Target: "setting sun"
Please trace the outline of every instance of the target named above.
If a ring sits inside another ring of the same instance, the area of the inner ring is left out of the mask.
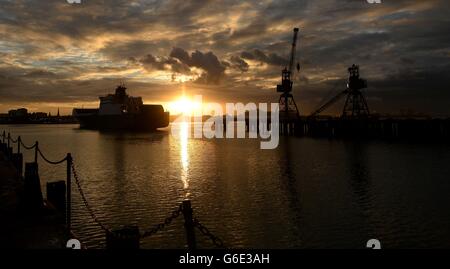
[[[194,100],[186,96],[182,96],[177,99],[177,100],[173,101],[168,104],[168,109],[171,113],[175,115],[179,114],[190,115],[194,113],[195,112],[201,111],[202,108],[201,103]]]

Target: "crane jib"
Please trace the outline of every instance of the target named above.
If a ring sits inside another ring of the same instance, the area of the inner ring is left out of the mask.
[[[288,70],[292,73],[292,70],[295,60],[296,49],[297,39],[299,28],[294,28],[294,33],[292,46]]]

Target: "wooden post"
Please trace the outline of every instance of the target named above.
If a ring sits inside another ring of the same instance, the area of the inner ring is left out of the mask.
[[[48,182],[46,186],[47,190],[47,201],[48,201],[61,213],[63,217],[62,220],[65,221],[66,211],[66,182],[63,180],[55,182]]]
[[[11,158],[14,165],[18,172],[18,174],[22,175],[23,163],[23,155],[20,153],[14,153],[16,154],[12,154],[12,158]]]
[[[71,172],[72,158],[70,153],[68,153],[67,156],[67,167],[66,190],[67,195],[66,214],[66,223],[69,233],[71,229]]]
[[[194,227],[193,218],[193,211],[191,207],[191,203],[190,200],[184,200],[182,204],[182,210],[184,217],[185,222],[184,224],[186,231],[186,235],[187,239],[188,249],[192,250],[196,249],[196,243]]]
[[[36,160],[34,160],[37,165],[38,157],[38,150],[39,150],[38,146],[39,144],[37,140],[35,143],[35,154],[34,159]]]
[[[34,210],[41,209],[43,206],[43,200],[38,171],[38,163],[25,163],[25,173],[24,186],[25,200],[27,208]]]
[[[13,152],[10,141],[11,141],[11,136],[9,132],[8,131],[8,136],[7,140],[8,138],[7,145],[7,153],[6,153],[8,160],[12,160],[12,152]]]
[[[13,148],[12,147],[8,147],[7,150],[7,156],[8,160],[12,160]]]

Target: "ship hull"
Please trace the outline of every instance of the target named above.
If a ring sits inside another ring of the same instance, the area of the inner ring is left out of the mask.
[[[150,131],[169,126],[169,112],[164,112],[160,115],[146,115],[142,114],[124,115],[82,115],[76,116],[80,124],[80,128],[88,129],[109,130],[150,130]]]

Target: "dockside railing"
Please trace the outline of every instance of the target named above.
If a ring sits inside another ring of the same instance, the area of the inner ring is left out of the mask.
[[[25,198],[27,206],[35,209],[43,207],[43,201],[38,170],[38,158],[40,157],[48,164],[55,165],[66,164],[66,181],[51,182],[47,183],[47,201],[50,203],[65,216],[65,222],[69,236],[71,234],[72,224],[71,220],[72,214],[72,175],[84,205],[92,219],[104,232],[106,237],[107,248],[128,248],[135,249],[140,247],[140,240],[150,237],[166,227],[182,213],[184,217],[184,224],[188,249],[197,249],[195,231],[195,227],[203,235],[210,239],[213,245],[218,248],[225,248],[223,241],[215,235],[194,216],[192,206],[190,200],[185,200],[175,209],[160,223],[141,232],[137,226],[126,226],[119,229],[110,229],[99,219],[92,207],[89,203],[84,191],[72,157],[71,153],[67,153],[65,157],[58,161],[53,161],[46,157],[41,150],[37,140],[32,146],[27,146],[22,140],[21,135],[14,140],[10,133],[3,132],[1,135],[0,151],[11,161],[22,178],[23,158],[21,148],[28,150],[34,150],[34,162],[30,163],[25,163],[25,172],[24,176],[25,186]],[[13,153],[13,149],[11,144],[17,144],[17,153]]]

